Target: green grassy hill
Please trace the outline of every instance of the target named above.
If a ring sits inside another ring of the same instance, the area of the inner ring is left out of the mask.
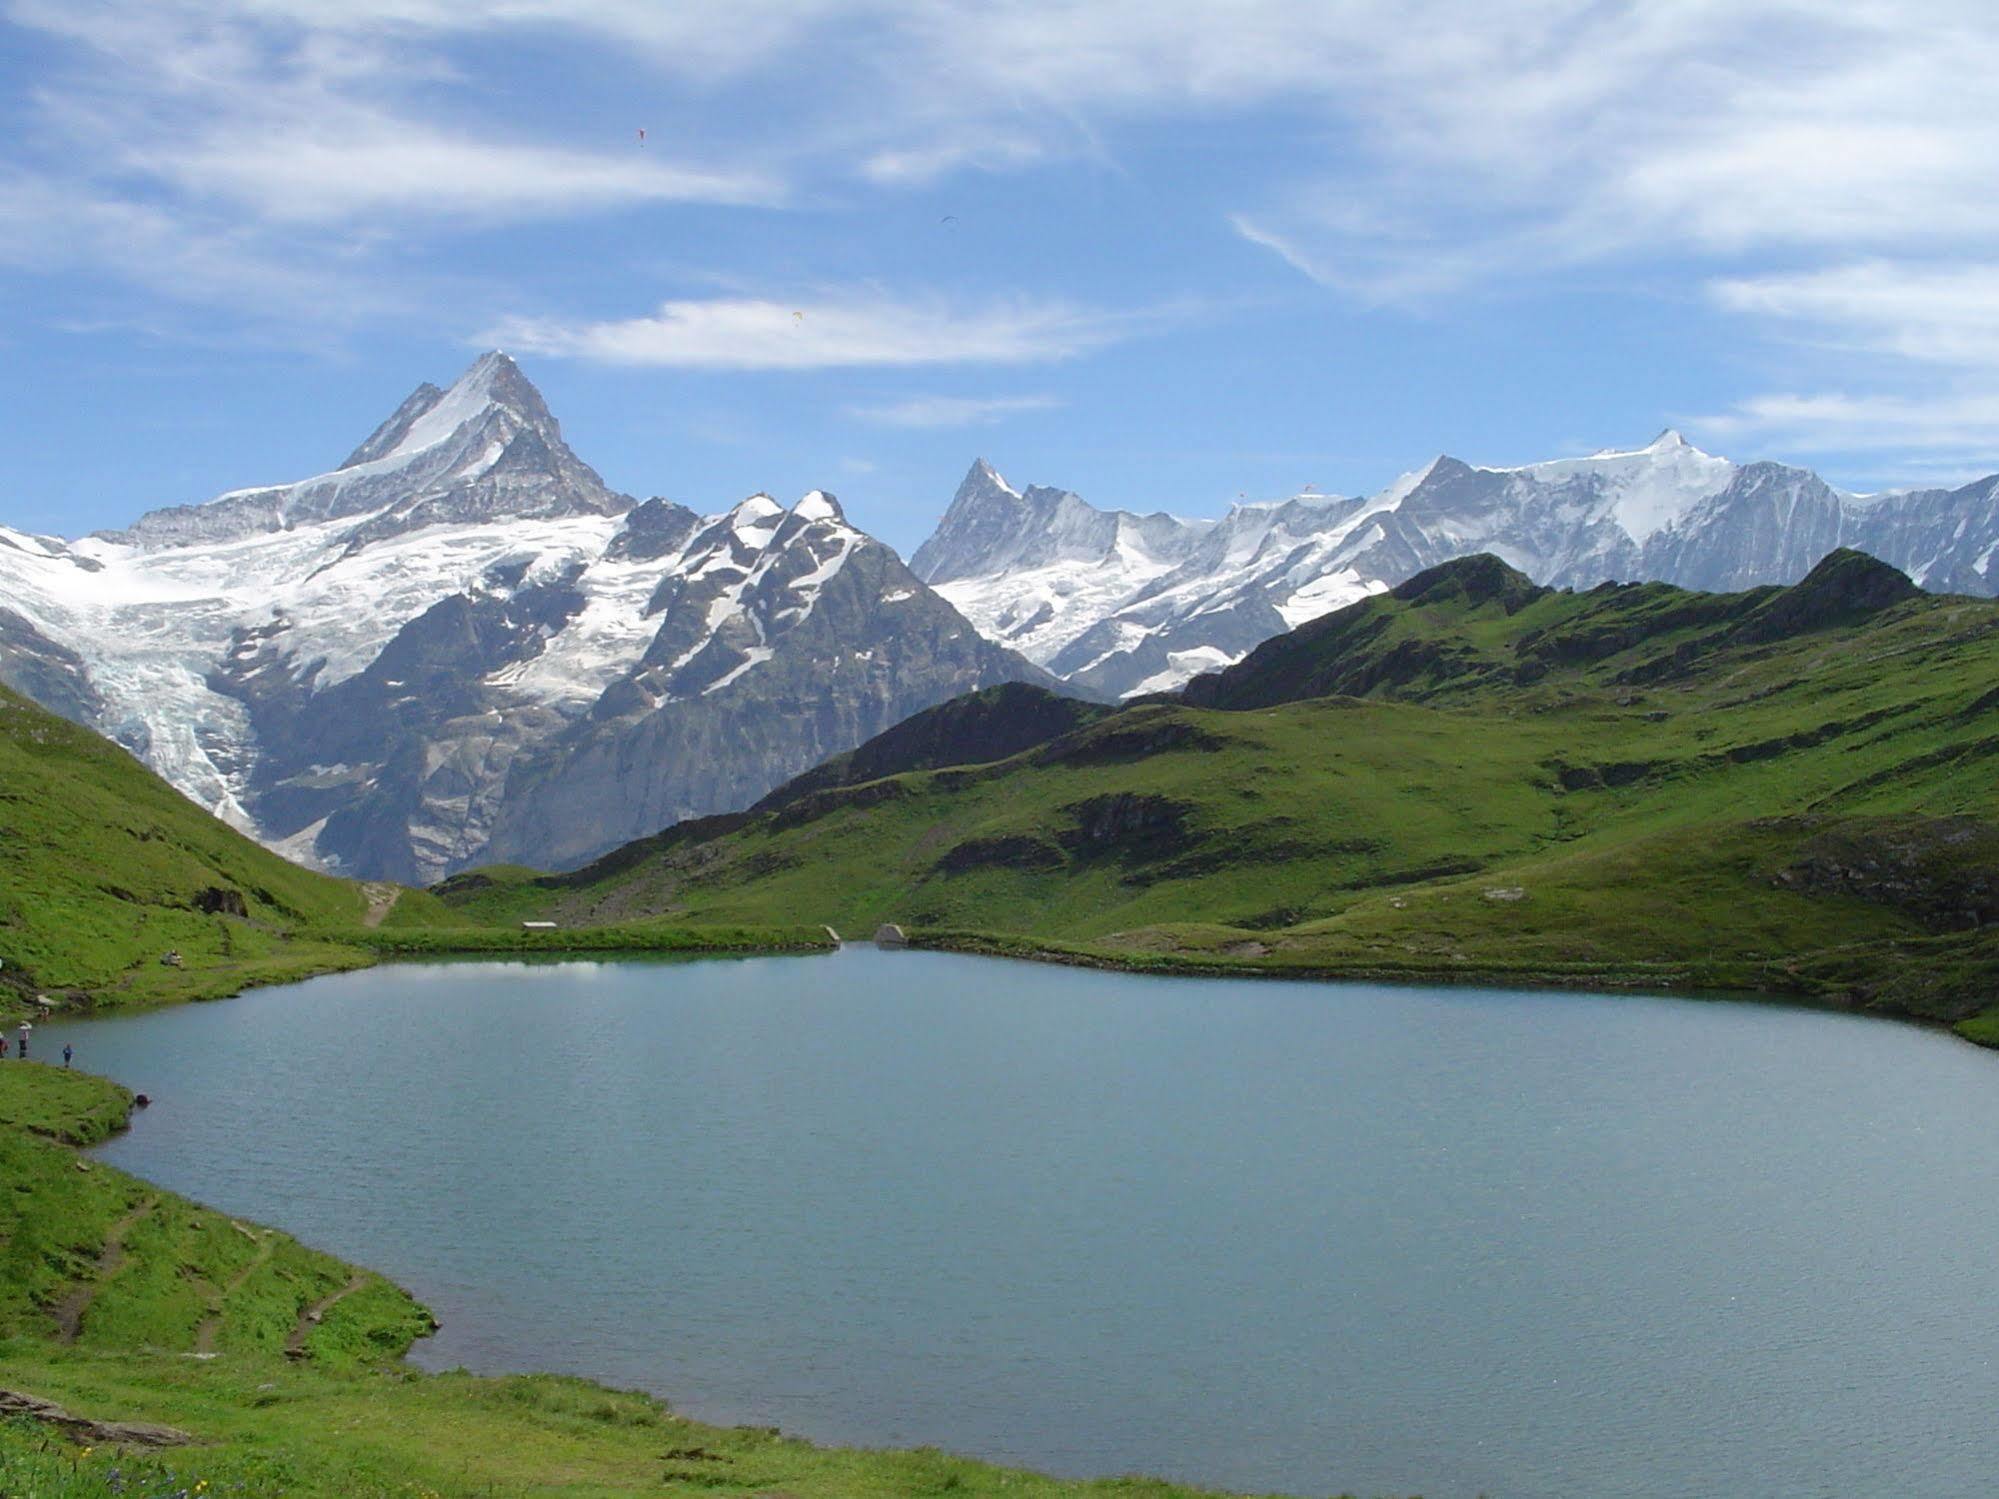
[[[230,992],[245,985],[367,961],[365,955],[331,941],[332,934],[361,927],[370,902],[362,886],[305,871],[252,842],[193,805],[115,744],[0,688],[0,976],[0,1007],[37,992],[85,991],[100,997],[183,998]],[[171,950],[183,955],[179,968],[160,961]]]
[[[1920,594],[1900,573],[1855,553],[1836,553],[1795,587],[1710,596],[1650,583],[1571,593],[1543,589],[1491,558],[1462,559],[1270,642],[1230,671],[1068,729],[994,764],[921,769],[772,796],[763,811],[672,828],[571,875],[463,879],[438,889],[467,919],[826,921],[852,935],[891,919],[965,945],[1058,952],[1080,961],[1362,974],[1780,990],[1959,1021],[1999,995],[1999,603]]]
[[[0,1017],[31,1010],[39,996],[61,1006],[159,1003],[232,994],[245,988],[370,964],[381,956],[463,951],[661,951],[794,949],[828,944],[820,926],[781,931],[714,926],[692,932],[675,923],[650,921],[583,933],[467,930],[464,918],[425,892],[323,876],[286,861],[194,805],[117,745],[0,687]]]

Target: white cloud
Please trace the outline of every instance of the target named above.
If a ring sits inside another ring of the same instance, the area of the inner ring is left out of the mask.
[[[1718,306],[1776,325],[1816,352],[1812,362],[1846,389],[1758,393],[1700,424],[1719,434],[1750,434],[1800,453],[1884,453],[1898,455],[1899,469],[1991,470],[1999,456],[1999,265],[1979,263],[1907,264],[1874,259],[1827,269],[1716,280],[1708,290]]]
[[[1999,200],[1980,187],[1999,152],[1999,109],[1983,91],[1939,91],[1938,79],[1983,76],[1999,64],[1999,19],[1987,5],[1935,0],[1809,8],[1775,0],[1604,5],[1516,0],[1477,9],[1431,3],[1407,7],[1324,7],[1339,17],[1291,46],[1328,65],[1308,105],[1348,131],[1321,161],[1238,213],[1237,229],[1328,285],[1424,293],[1470,280],[1513,279],[1614,257],[1713,259],[1768,249],[1895,253],[1975,243],[1999,230]],[[1350,29],[1345,57],[1325,57],[1331,30]]]
[[[728,6],[605,0],[0,0],[11,19],[71,48],[25,102],[27,127],[0,150],[58,211],[0,227],[0,254],[48,262],[66,252],[165,296],[227,298],[232,275],[275,308],[293,294],[302,319],[324,317],[328,287],[359,283],[377,300],[412,300],[406,275],[390,293],[367,283],[414,234],[685,202],[787,204],[932,185],[957,172],[1027,172],[1090,157],[1107,160],[1160,124],[1252,122],[1275,145],[1222,204],[1242,237],[1343,296],[1430,303],[1479,285],[1560,276],[1590,265],[1668,267],[1761,331],[1891,363],[1841,372],[1842,395],[1767,396],[1732,413],[1740,421],[1918,435],[1924,408],[1958,413],[1942,432],[1980,431],[1978,385],[1999,383],[1992,274],[1981,265],[1999,231],[1989,163],[1999,159],[1999,96],[1976,82],[1999,73],[1999,11],[1980,0],[1257,0],[733,0]],[[745,297],[668,303],[652,316],[581,324],[537,318],[500,330],[521,346],[609,361],[742,369],[1024,361],[1081,353],[1130,331],[1113,319],[1051,301],[961,311],[886,297],[799,308]],[[649,80],[687,128],[661,133],[646,151],[596,147],[574,124],[576,107],[508,90],[507,74],[549,47]]]
[[[946,428],[993,424],[1015,414],[1059,408],[1064,403],[1049,395],[1032,395],[972,398],[925,394],[885,405],[848,408],[851,415],[874,424],[908,428]]]
[[[861,164],[862,175],[878,184],[891,186],[924,185],[960,170],[1020,170],[1046,159],[1050,153],[1046,144],[1027,136],[1004,136],[950,140],[880,150],[867,157]]]
[[[108,184],[142,179],[170,191],[169,203],[241,210],[248,225],[361,223],[408,216],[490,220],[552,218],[646,202],[770,203],[782,192],[766,173],[689,164],[659,143],[593,150],[531,139],[514,123],[452,120],[436,96],[454,80],[446,64],[389,44],[387,38],[284,33],[228,16],[206,25],[195,24],[200,7],[166,4],[125,15],[122,7],[51,10],[38,1],[17,7],[16,14],[89,47],[89,64],[39,92],[44,131],[64,144],[71,179]]]
[[[153,164],[158,174],[196,197],[224,197],[273,222],[336,223],[384,214],[489,219],[558,217],[645,202],[755,203],[773,201],[778,188],[756,174],[696,171],[648,158],[452,138],[413,123],[377,116],[353,121],[346,132],[312,126],[310,134],[233,128],[158,154]]]
[[[1709,292],[1722,307],[1782,322],[1833,346],[1889,354],[1908,361],[1999,372],[1999,263],[1900,264],[1879,259],[1813,271],[1716,280]]]
[[[1929,469],[1959,476],[1992,472],[1999,452],[1999,383],[1985,387],[1913,396],[1865,393],[1765,394],[1745,400],[1726,412],[1701,420],[1702,429],[1725,435],[1749,435],[1784,449],[1813,454],[1895,454],[1897,469]]]
[[[821,297],[790,302],[744,297],[666,301],[652,315],[622,320],[572,322],[543,318],[511,318],[480,336],[479,340],[531,352],[611,364],[747,370],[804,370],[845,367],[1031,363],[1067,358],[1098,348],[1136,331],[1144,320],[1049,302],[1022,300],[970,310],[956,309],[937,301],[898,299],[872,292],[841,299]]]
[[[180,214],[160,206],[101,197],[78,187],[0,168],[0,264],[32,271],[98,271],[140,288],[169,303],[223,305],[250,322],[278,317],[299,329],[316,330],[373,316],[408,316],[413,306],[399,291],[314,249],[243,232],[239,227]]]
[[[122,70],[116,86],[147,100],[199,91],[229,112],[275,89],[266,118],[299,126],[286,91],[304,86],[349,105],[408,104],[412,75],[448,76],[450,48],[465,40],[531,49],[547,38],[605,48],[684,90],[809,68],[813,86],[774,90],[763,110],[783,124],[773,160],[834,162],[877,183],[927,182],[948,171],[1017,169],[1097,150],[1105,132],[1165,120],[1283,110],[1319,123],[1288,146],[1272,199],[1239,206],[1274,237],[1339,223],[1354,203],[1394,202],[1434,240],[1514,243],[1536,225],[1564,257],[1653,247],[1881,243],[1991,232],[1999,217],[1984,165],[1999,155],[1999,112],[1980,89],[1939,89],[1938,79],[1988,77],[1999,60],[1999,25],[1985,0],[1860,0],[1834,8],[1781,0],[1490,0],[1476,7],[1459,0],[1015,0],[737,0],[725,8],[625,0],[301,0],[13,0],[15,19],[79,41]],[[588,174],[609,200],[719,186],[729,202],[760,179],[714,163],[681,164],[678,188],[602,162]],[[277,182],[236,130],[221,129],[249,159],[215,176],[241,190]],[[486,144],[407,108],[382,108],[383,118],[425,127],[466,151]],[[715,110],[703,146],[722,147],[736,116]],[[554,184],[527,154],[521,198]],[[587,187],[551,198],[555,211],[570,210]],[[435,145],[418,130],[410,147],[419,162]],[[556,147],[521,139],[494,152]]]

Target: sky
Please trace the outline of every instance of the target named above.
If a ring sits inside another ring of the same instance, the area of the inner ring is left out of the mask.
[[[1977,0],[819,0],[0,0],[0,522],[63,536],[123,524],[147,509],[331,469],[422,380],[445,384],[486,348],[506,348],[545,394],[573,447],[616,488],[718,511],[748,493],[837,492],[853,520],[908,552],[928,533],[973,458],[1107,506],[1216,515],[1239,498],[1375,490],[1441,452],[1493,466],[1644,443],[1670,424],[1710,451],[1802,463],[1855,490],[1956,483],[1999,466],[1999,9]]]

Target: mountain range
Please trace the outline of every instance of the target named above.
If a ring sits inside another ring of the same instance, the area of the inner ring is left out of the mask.
[[[118,740],[199,804],[290,857],[338,872],[421,884],[482,859],[570,864],[678,819],[746,804],[787,778],[956,693],[1004,680],[1053,681],[1010,650],[989,643],[883,545],[850,526],[833,496],[816,491],[789,508],[760,493],[717,515],[614,493],[569,449],[540,395],[505,354],[487,354],[446,390],[423,384],[332,473],[148,514],[126,530],[67,541],[0,529],[0,681]]]
[[[1367,498],[1304,493],[1273,503],[1239,503],[1217,520],[1099,509],[1060,488],[1011,486],[985,461],[973,464],[936,531],[912,557],[912,569],[988,634],[1076,686],[1115,698],[1175,688],[1196,674],[1232,663],[1265,639],[1455,557],[1488,551],[1545,585],[1584,588],[1612,580],[1648,580],[1721,591],[1797,581],[1834,548],[1851,547],[1892,563],[1930,591],[1999,595],[1999,474],[1959,487],[1861,496],[1838,491],[1808,470],[1769,462],[1740,464],[1704,453],[1670,429],[1644,447],[1506,468],[1477,467],[1444,455]]]
[[[429,892],[466,923],[558,922],[563,933],[651,920],[699,926],[824,922],[851,935],[893,921],[913,943],[1138,969],[1786,992],[1964,1025],[1964,1034],[1999,1045],[1999,779],[1998,601],[1922,592],[1898,569],[1842,548],[1790,586],[1707,593],[1654,582],[1547,589],[1488,553],[1451,560],[1265,642],[1235,665],[1113,709],[1008,685],[940,704],[735,813],[680,824],[571,872],[472,871]]]
[[[148,513],[126,529],[67,541],[0,528],[0,682],[116,739],[200,805],[293,859],[346,874],[424,884],[481,862],[569,867],[679,820],[744,808],[796,775],[959,693],[1015,681],[1107,701],[1166,690],[1239,660],[1264,640],[1461,554],[1490,551],[1543,584],[1584,588],[1609,579],[1654,578],[1714,590],[1796,580],[1834,546],[1857,546],[1900,566],[1931,591],[1999,593],[1999,477],[1957,488],[1855,497],[1798,468],[1713,458],[1670,431],[1643,448],[1510,468],[1477,468],[1446,456],[1364,499],[1307,493],[1201,520],[1099,509],[1060,488],[1013,488],[981,460],[910,564],[848,522],[834,497],[816,490],[789,508],[760,493],[717,515],[613,492],[568,446],[540,394],[505,354],[487,353],[447,389],[424,383],[332,472]]]

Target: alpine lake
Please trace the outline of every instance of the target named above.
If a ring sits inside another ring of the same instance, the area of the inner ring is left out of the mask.
[[[391,966],[169,1011],[44,1024],[35,1042],[153,1097],[103,1158],[226,1211],[274,1224],[405,1284],[443,1320],[412,1356],[425,1367],[572,1372],[657,1392],[691,1415],[853,1445],[928,1445],[1073,1476],[1142,1472],[1241,1490],[1458,1496],[1979,1495],[1999,1481],[1999,1233],[1999,1057],[1910,1025],[1754,1003],[1537,992],[1148,977],[852,946],[835,955],[676,962],[465,962]]]

